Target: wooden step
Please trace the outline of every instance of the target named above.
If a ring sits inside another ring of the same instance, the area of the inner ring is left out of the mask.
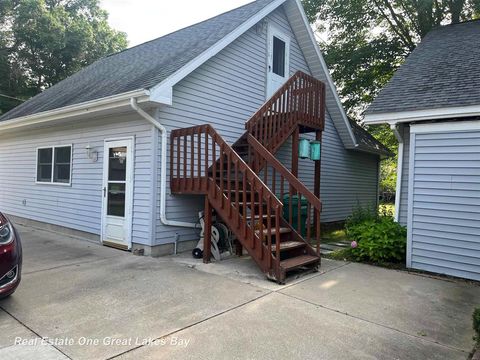
[[[252,216],[250,215],[249,214],[246,218],[247,221],[251,221],[252,220]],[[269,216],[267,214],[263,214],[262,217],[263,219],[267,219]],[[254,218],[256,220],[257,220],[261,217],[259,215],[255,215]],[[270,218],[274,218],[276,216],[274,215],[270,215]]]
[[[307,245],[303,242],[295,241],[286,241],[280,243],[280,251],[285,251],[297,248],[305,247]],[[274,252],[276,251],[276,244],[272,244],[271,247],[271,251]]]
[[[310,255],[300,255],[302,256],[298,256],[287,259],[280,262],[280,267],[286,271],[292,270],[296,268],[308,265],[314,264],[314,263],[319,261],[319,257]]]
[[[279,234],[283,234],[290,233],[291,231],[291,229],[289,228],[279,228]],[[269,233],[268,229],[263,229],[263,235],[265,236],[269,235]],[[272,228],[271,231],[271,235],[276,235],[277,233],[275,228]],[[260,234],[260,230],[255,230],[255,231],[257,235]]]

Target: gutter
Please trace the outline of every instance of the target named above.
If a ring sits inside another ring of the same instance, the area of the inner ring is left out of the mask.
[[[130,105],[132,109],[158,129],[160,132],[162,141],[161,148],[161,174],[160,185],[161,189],[160,210],[160,219],[161,223],[167,226],[183,227],[190,228],[196,228],[196,223],[191,223],[171,220],[167,219],[166,212],[166,196],[167,198],[166,190],[167,168],[167,129],[163,125],[150,115],[139,107],[136,99],[132,97],[130,100]],[[175,247],[177,242],[175,240]]]
[[[402,179],[403,167],[404,143],[404,139],[396,124],[389,125],[390,126],[395,136],[399,143],[398,147],[397,168],[396,192],[395,203],[394,215],[394,219],[397,223],[399,220],[399,212],[401,192]]]
[[[134,97],[143,102],[149,101],[149,96],[150,94],[148,90],[141,89],[121,94],[85,102],[60,108],[8,120],[0,121],[0,130],[14,129],[26,126],[30,126],[36,124],[40,124],[57,120],[63,120],[71,117],[85,115],[89,113],[116,108],[120,106],[128,106],[130,98]]]

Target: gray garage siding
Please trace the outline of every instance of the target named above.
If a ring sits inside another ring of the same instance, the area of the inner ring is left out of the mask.
[[[410,190],[412,197],[409,207],[409,231],[411,258],[411,267],[420,269],[478,280],[480,280],[480,131],[452,131],[429,133],[411,133],[411,148],[412,154],[410,168],[413,172],[410,177]]]
[[[135,136],[134,190],[132,230],[132,242],[146,244],[150,244],[151,234],[151,160],[152,126],[145,121],[131,115],[77,122],[70,125],[58,125],[52,128],[23,131],[0,136],[0,200],[0,210],[13,215],[100,235],[101,229],[101,213],[104,139]],[[36,147],[73,144],[73,153],[71,186],[60,186],[35,183],[36,165]],[[99,152],[98,162],[94,162],[86,157],[85,148],[88,144]]]

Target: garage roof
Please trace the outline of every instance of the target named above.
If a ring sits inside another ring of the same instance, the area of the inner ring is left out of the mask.
[[[430,32],[410,55],[404,64],[397,71],[391,80],[366,111],[366,118],[368,122],[368,115],[421,110],[480,105],[480,46],[480,19],[457,24],[438,27]]]

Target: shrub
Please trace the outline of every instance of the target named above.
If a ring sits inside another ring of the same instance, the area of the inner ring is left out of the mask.
[[[480,308],[476,308],[473,314],[473,329],[475,330],[476,334],[476,338],[479,343],[480,343]]]
[[[367,218],[363,221],[354,223],[348,223],[346,228],[348,237],[356,242],[356,247],[351,249],[351,254],[354,260],[377,263],[381,263],[404,262],[406,253],[406,228],[395,222],[391,216],[377,216],[374,218]]]
[[[371,220],[376,220],[378,217],[376,206],[362,207],[359,203],[353,210],[351,216],[346,219],[345,227],[347,229],[363,222]]]

